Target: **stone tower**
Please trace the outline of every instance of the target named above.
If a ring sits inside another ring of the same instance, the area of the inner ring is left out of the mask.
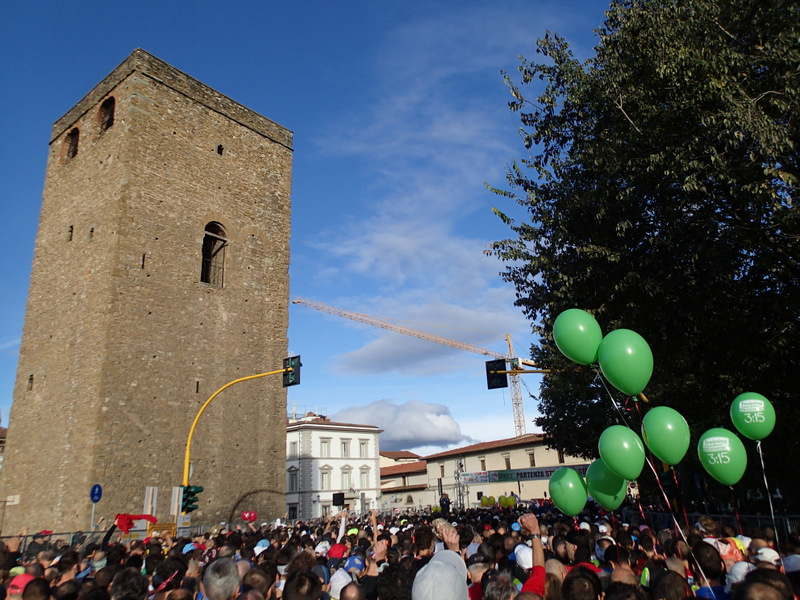
[[[172,488],[181,484],[186,439],[195,414],[212,393],[234,379],[281,368],[287,349],[292,133],[145,52],[138,49],[53,126],[41,212],[0,490],[0,498],[18,494],[20,503],[6,506],[4,529],[14,531],[21,526],[67,531],[90,527],[90,488],[100,483],[104,495],[96,507],[96,517],[143,512],[145,486],[158,486],[157,517],[167,522]],[[242,510],[254,510],[264,519],[284,515],[286,395],[279,374],[237,383],[220,394],[201,416],[192,443],[192,485],[204,486],[193,524],[232,521]]]

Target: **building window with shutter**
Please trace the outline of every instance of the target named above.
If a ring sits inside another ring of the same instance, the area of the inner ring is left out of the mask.
[[[215,222],[211,222],[206,225],[202,248],[202,257],[201,282],[209,284],[216,287],[222,288],[224,284],[225,255],[228,242],[225,231],[221,224]]]

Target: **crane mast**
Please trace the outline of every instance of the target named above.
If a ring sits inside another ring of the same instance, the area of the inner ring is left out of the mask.
[[[508,355],[498,352],[411,328],[383,319],[360,313],[350,311],[307,299],[298,297],[293,300],[293,304],[299,304],[326,313],[406,335],[427,341],[499,359],[503,359],[510,362],[515,359],[520,364],[536,365],[534,363],[516,358],[510,335],[506,333],[506,339],[508,347]],[[520,372],[513,370],[508,370],[508,376],[512,402],[515,436],[520,436],[526,434],[526,428],[520,378]]]

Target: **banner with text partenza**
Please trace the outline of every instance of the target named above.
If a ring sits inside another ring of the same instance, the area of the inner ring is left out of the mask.
[[[577,471],[580,475],[585,477],[589,464],[579,464],[575,465],[561,465],[549,467],[505,470],[464,473],[461,474],[461,483],[468,484],[527,481],[542,480],[548,480],[556,470],[563,467],[567,466]]]

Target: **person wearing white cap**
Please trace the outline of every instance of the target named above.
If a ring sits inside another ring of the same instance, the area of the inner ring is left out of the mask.
[[[756,568],[753,564],[747,561],[739,561],[732,566],[726,575],[725,580],[725,592],[732,595],[733,588],[742,582],[747,574]]]
[[[428,563],[417,574],[412,585],[412,599],[417,600],[468,600],[467,579],[467,571],[465,563],[458,553],[451,550],[442,550],[434,555]]]
[[[779,569],[781,565],[781,559],[779,553],[773,549],[767,547],[763,547],[753,554],[751,558],[758,568],[775,569]]]
[[[800,597],[800,554],[790,554],[785,556],[783,562],[784,568],[784,572],[790,582],[796,597]]]

